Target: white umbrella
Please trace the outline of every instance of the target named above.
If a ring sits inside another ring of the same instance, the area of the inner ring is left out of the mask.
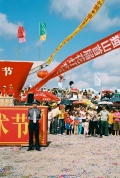
[[[98,105],[101,105],[99,104],[104,105],[113,105],[113,103],[108,101],[102,101],[98,102]]]
[[[79,99],[73,97],[73,98],[68,99],[71,101],[75,101]]]

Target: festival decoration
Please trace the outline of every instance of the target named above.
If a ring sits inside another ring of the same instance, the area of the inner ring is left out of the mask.
[[[23,26],[18,26],[18,35],[19,43],[26,42],[26,38],[25,37],[26,33]]]
[[[48,71],[47,70],[43,70],[38,72],[37,71],[37,75],[39,78],[43,78],[42,79],[48,75]]]
[[[90,12],[88,14],[79,26],[75,29],[73,33],[69,35],[66,39],[63,40],[60,44],[54,51],[51,55],[46,61],[45,63],[40,66],[39,66],[38,70],[42,69],[51,64],[51,63],[53,59],[55,54],[67,43],[76,35],[88,24],[97,13],[105,1],[106,0],[97,0],[97,1]],[[32,74],[32,71],[31,72]]]
[[[41,41],[45,41],[46,39],[46,34],[47,36],[46,31],[46,23],[41,22],[40,24],[39,22],[39,33],[40,39]]]
[[[32,87],[31,90],[32,91],[36,89],[41,87],[51,79],[57,76],[59,76],[64,73],[76,67],[92,60],[93,59],[94,59],[109,52],[118,48],[120,48],[120,31],[117,32],[93,44],[79,51],[68,57],[61,63],[52,71],[42,80]]]

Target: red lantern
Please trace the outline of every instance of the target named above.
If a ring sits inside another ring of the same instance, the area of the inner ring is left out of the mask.
[[[48,75],[48,71],[46,70],[41,70],[43,71],[38,71],[37,74],[38,77],[43,79],[45,77]]]

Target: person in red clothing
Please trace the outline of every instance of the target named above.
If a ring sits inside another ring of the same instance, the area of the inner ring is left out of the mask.
[[[5,97],[6,95],[7,97],[7,93],[6,86],[3,86],[3,88],[1,92],[1,96]]]
[[[12,84],[10,84],[9,87],[7,94],[9,97],[14,97],[14,90]]]
[[[73,121],[70,117],[70,114],[68,112],[66,119],[65,117],[66,130],[66,134],[69,135],[71,134],[71,125]]]

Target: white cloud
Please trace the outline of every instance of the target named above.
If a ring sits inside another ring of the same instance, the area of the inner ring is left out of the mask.
[[[61,15],[66,19],[75,19],[80,21],[83,20],[90,11],[96,2],[96,0],[86,0],[88,1],[82,0],[62,0],[60,1],[56,0],[52,0],[51,3],[51,11]],[[95,31],[100,31],[108,29],[111,27],[118,26],[120,25],[120,14],[119,12],[119,17],[113,16],[115,17],[111,17],[111,13],[110,10],[114,7],[120,4],[120,2],[119,0],[118,0],[111,1],[106,1],[101,8],[94,18],[92,20],[90,23],[93,29],[97,30]]]
[[[16,37],[17,33],[17,31],[18,25],[8,21],[7,16],[4,14],[0,13],[0,35],[2,36],[6,36],[7,34],[7,38],[10,37]]]
[[[98,69],[102,69],[109,70],[107,69],[111,70],[115,70],[119,68],[120,68],[120,49],[117,49],[115,50],[103,55],[104,56],[98,57],[98,58],[94,60],[93,65],[94,68],[98,70]]]
[[[80,88],[88,88],[90,86],[88,82],[84,81],[77,81],[79,82],[75,83],[75,87]]]
[[[92,4],[90,0],[85,1],[83,0],[63,0],[59,1],[57,0],[52,0],[51,3],[51,11],[52,11],[63,16],[63,18],[70,19],[76,19],[80,20],[84,18],[88,11],[90,11],[95,1],[95,0],[92,1]]]
[[[110,17],[109,10],[108,6],[105,4],[96,15],[91,22],[91,24],[92,28],[96,30],[97,31],[103,31],[105,30],[113,27],[116,26],[116,27],[120,25],[120,16],[118,17]],[[111,4],[110,9],[112,6]]]
[[[3,51],[5,50],[2,48],[0,48],[0,53]]]

